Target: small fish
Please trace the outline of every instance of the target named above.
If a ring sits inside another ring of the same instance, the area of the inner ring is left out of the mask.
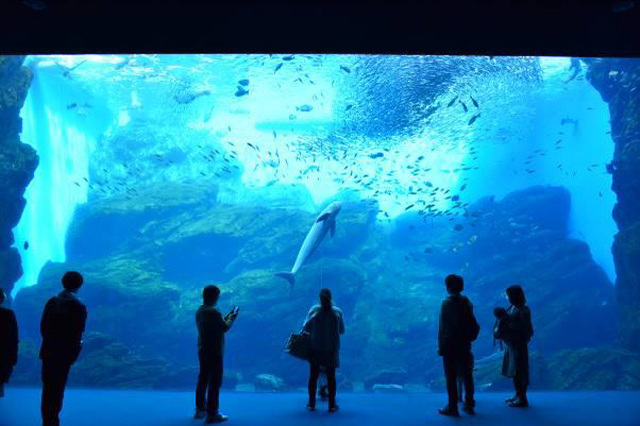
[[[474,235],[469,238],[468,243],[469,245],[473,244],[477,241],[478,237],[477,235]]]
[[[28,250],[29,248],[29,242],[27,241],[25,241],[23,245],[24,250]]]
[[[479,105],[477,101],[471,96],[470,97],[470,98],[473,104],[476,108],[479,108]]]
[[[472,125],[477,119],[478,118],[480,117],[481,113],[479,113],[475,115],[471,117],[471,118],[468,123],[468,125]]]
[[[306,104],[303,105],[295,107],[297,111],[304,112],[309,112],[313,110],[313,106]]]
[[[237,86],[237,91],[235,92],[235,96],[237,97],[241,97],[249,94],[249,90],[246,89],[242,86]]]
[[[449,107],[453,106],[453,105],[458,98],[457,96],[453,98],[447,105],[447,107]]]
[[[459,201],[459,195],[455,195],[451,197],[451,200],[455,202]]]
[[[281,59],[284,61],[291,61],[296,57],[293,55],[289,55],[284,57]]]
[[[353,106],[353,104],[348,104],[345,109],[345,111],[349,111]]]
[[[76,108],[78,106],[77,103],[73,102],[73,103],[68,104],[66,108],[68,109],[66,110],[70,110]]]
[[[378,152],[376,153],[370,154],[369,157],[373,159],[384,157],[384,153],[380,152]]]
[[[462,105],[462,106],[464,110],[465,113],[468,112],[468,109],[465,103],[461,101],[458,102]]]
[[[407,208],[406,206],[404,210],[406,211],[414,207],[415,205],[416,204],[411,204],[407,206]]]
[[[460,191],[464,191],[466,189],[467,185],[468,184],[463,184],[460,189]]]
[[[274,70],[274,74],[281,69],[284,64],[285,63],[281,63],[277,65]]]
[[[250,82],[250,80],[248,79],[242,79],[238,81],[238,84],[242,86],[248,86]]]
[[[345,72],[347,73],[351,73],[351,69],[349,67],[342,65],[340,65],[340,69]]]
[[[427,246],[424,250],[425,255],[426,254],[428,254],[432,253],[432,248],[428,247]]]
[[[454,226],[454,230],[457,231],[461,231],[465,228],[464,227],[462,224],[458,224]]]

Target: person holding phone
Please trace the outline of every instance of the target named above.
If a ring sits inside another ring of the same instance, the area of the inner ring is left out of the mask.
[[[196,390],[196,410],[194,418],[199,419],[206,418],[206,424],[221,423],[227,421],[228,417],[219,412],[219,391],[222,383],[223,371],[223,361],[225,341],[225,334],[231,327],[238,315],[239,309],[236,305],[224,318],[216,306],[220,295],[220,289],[214,285],[208,285],[203,288],[203,303],[198,309],[195,316],[198,333],[198,352],[200,368]]]

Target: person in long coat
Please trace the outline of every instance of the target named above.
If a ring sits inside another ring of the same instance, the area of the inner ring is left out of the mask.
[[[504,342],[505,346],[502,370],[503,375],[513,379],[515,390],[515,395],[505,401],[511,407],[528,407],[527,389],[529,384],[529,356],[528,345],[533,335],[533,329],[530,310],[526,303],[525,293],[520,285],[512,285],[505,292],[511,305],[506,311],[506,315],[500,315],[494,330],[494,336]]]
[[[336,403],[336,370],[339,366],[340,336],[345,333],[345,328],[342,311],[337,307],[333,305],[331,291],[327,289],[322,289],[319,294],[320,304],[312,307],[308,313],[304,326],[303,331],[310,334],[310,375],[308,385],[309,400],[306,408],[311,411],[315,410],[317,384],[321,369],[326,372],[329,402],[329,412],[335,412],[339,408]]]

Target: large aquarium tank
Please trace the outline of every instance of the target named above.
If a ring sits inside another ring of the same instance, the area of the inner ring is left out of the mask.
[[[330,288],[346,322],[338,379],[340,392],[367,392],[393,385],[406,391],[442,391],[444,386],[436,336],[445,275],[461,274],[482,330],[474,345],[476,386],[480,391],[509,390],[513,384],[499,374],[503,355],[493,338],[493,308],[508,305],[503,292],[511,284],[522,284],[532,311],[535,334],[531,344],[531,389],[640,389],[638,196],[639,60],[544,57],[276,54],[174,55],[136,54],[7,57],[0,59],[2,138],[0,161],[13,165],[2,184],[0,276],[20,325],[20,359],[11,381],[18,385],[39,385],[39,320],[46,300],[60,291],[60,278],[66,270],[79,270],[86,279],[80,294],[89,311],[83,351],[69,378],[70,387],[130,389],[193,389],[198,369],[195,317],[204,285],[215,284],[223,290],[219,305],[224,314],[237,304],[241,312],[226,341],[224,389],[239,391],[295,391],[305,389],[309,366],[283,352],[289,334],[299,331],[321,288]],[[315,251],[291,273],[304,240],[323,211],[338,201],[334,225],[319,237]]]

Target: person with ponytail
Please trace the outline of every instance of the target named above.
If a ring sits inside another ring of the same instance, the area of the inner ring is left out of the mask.
[[[328,412],[336,412],[339,408],[336,402],[336,370],[339,366],[340,335],[344,334],[345,328],[342,311],[333,304],[331,291],[325,288],[321,290],[319,296],[320,304],[312,307],[308,314],[303,328],[310,336],[311,355],[309,360],[310,366],[310,375],[308,383],[308,389],[309,399],[307,405],[309,411],[315,411],[317,384],[321,369],[326,373],[329,403]]]

